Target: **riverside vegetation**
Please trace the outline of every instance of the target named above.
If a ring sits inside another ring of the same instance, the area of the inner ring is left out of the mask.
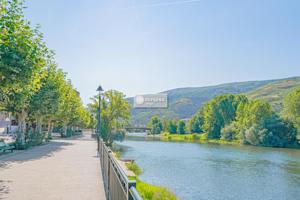
[[[133,172],[136,176],[134,177],[130,177],[128,178],[136,180],[137,184],[137,190],[144,200],[175,200],[177,199],[176,196],[167,189],[163,187],[152,185],[144,182],[139,179],[138,176],[142,173],[142,169],[134,162],[133,161],[131,162],[126,163],[126,167]]]
[[[300,127],[300,86],[289,93],[285,98],[283,104],[283,109],[281,113],[276,112],[269,103],[261,100],[250,100],[244,95],[238,95],[228,94],[218,96],[208,102],[188,121],[187,126],[185,121],[181,120],[162,120],[157,116],[152,117],[148,124],[153,134],[161,134],[163,139],[182,141],[193,141],[197,140],[201,142],[224,143],[232,144],[239,143],[260,146],[283,147],[299,147],[297,140],[297,133]],[[195,134],[185,134],[189,132]]]

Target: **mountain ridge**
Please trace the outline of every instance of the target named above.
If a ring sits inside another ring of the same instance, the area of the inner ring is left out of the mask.
[[[131,112],[132,114],[132,118],[131,122],[135,125],[145,125],[150,118],[154,115],[158,115],[163,118],[176,119],[190,118],[194,114],[196,113],[203,104],[216,96],[223,94],[246,94],[249,98],[253,98],[264,99],[268,101],[272,104],[272,98],[269,99],[267,94],[274,88],[273,94],[275,98],[274,102],[276,102],[275,110],[279,110],[281,105],[280,106],[280,101],[290,88],[291,89],[295,86],[300,85],[300,76],[296,76],[292,77],[284,78],[280,79],[262,80],[255,81],[233,82],[207,86],[195,87],[188,87],[176,88],[157,93],[164,93],[168,94],[169,106],[167,109],[148,109],[132,108]],[[133,105],[133,97],[128,97],[128,101]],[[277,91],[279,91],[277,96],[275,95]],[[282,85],[279,83],[283,83]]]

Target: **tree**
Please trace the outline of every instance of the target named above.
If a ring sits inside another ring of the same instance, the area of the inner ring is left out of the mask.
[[[207,103],[203,108],[204,122],[203,127],[204,131],[208,133],[208,138],[212,138],[219,139],[221,136],[221,129],[235,120],[236,116],[237,108],[238,110],[239,105],[248,101],[247,97],[243,95],[235,95],[227,94],[229,95],[224,95],[218,96]]]
[[[168,126],[168,132],[172,134],[176,134],[177,132],[177,124],[176,120],[170,120]]]
[[[238,135],[239,133],[237,125],[235,121],[233,121],[233,122],[228,125],[227,125],[221,129],[221,138],[225,140],[231,140],[238,139]]]
[[[186,130],[185,132],[186,125],[184,121],[183,120],[179,120],[178,124],[178,128],[177,132],[180,134],[185,134]]]
[[[45,69],[50,52],[44,43],[42,35],[38,30],[38,28],[32,28],[29,22],[25,18],[23,12],[23,5],[22,1],[14,0],[0,0],[1,9],[0,18],[0,79],[1,83],[0,88],[2,103],[1,107],[7,111],[14,113],[17,115],[19,126],[19,135],[18,139],[22,145],[25,141],[26,122],[25,121],[27,117],[29,104],[31,97],[38,91],[41,86],[40,80],[45,76]]]
[[[268,131],[261,126],[256,124],[253,124],[249,129],[245,130],[243,142],[246,144],[257,145],[262,145],[263,138],[268,135]]]
[[[149,128],[151,128],[151,133],[154,134],[160,134],[163,129],[163,126],[161,121],[159,117],[157,116],[152,116],[152,117],[149,122],[148,125]]]
[[[293,122],[298,129],[299,131],[300,129],[300,87],[298,87],[287,95],[284,100],[283,105],[283,113],[285,117],[286,118]]]
[[[42,86],[38,92],[33,95],[30,101],[29,112],[30,116],[31,116],[37,121],[38,132],[42,132],[42,124],[45,123],[48,125],[48,135],[50,138],[51,130],[51,124],[54,119],[56,114],[59,110],[60,99],[62,94],[61,91],[61,87],[64,83],[64,74],[61,70],[57,70],[54,64],[47,69],[47,75],[41,80]]]
[[[297,132],[295,128],[292,123],[287,120],[281,119],[273,110],[269,103],[258,100],[253,100],[241,105],[238,110],[237,119],[236,123],[241,134],[242,141],[247,144],[279,147],[283,147],[296,144],[296,136]]]
[[[261,143],[262,145],[266,146],[281,147],[292,146],[296,144],[297,144],[297,130],[294,126],[292,122],[288,121],[290,120],[281,119],[278,115],[274,114],[273,116],[263,121],[262,127],[266,129],[269,133],[263,137]]]
[[[163,132],[168,132],[168,128],[169,122],[167,119],[163,119],[162,122],[163,128]]]
[[[73,130],[79,127],[85,127],[90,121],[90,116],[83,105],[77,91],[73,87],[70,81],[65,79],[65,73],[58,69],[54,59],[54,53],[48,49],[43,40],[43,36],[38,27],[31,27],[30,22],[24,17],[23,10],[23,0],[0,0],[0,101],[0,111],[5,111],[9,112],[17,117],[18,125],[18,132],[16,146],[19,148],[23,148],[26,141],[26,137],[33,131],[40,138],[43,125],[48,123],[48,132],[51,134],[52,124],[65,127],[65,130]],[[33,125],[37,123],[37,128]]]
[[[202,133],[203,131],[202,127],[204,122],[203,115],[199,114],[196,114],[196,116],[195,114],[189,122],[189,129],[191,133]]]
[[[259,125],[266,119],[270,118],[274,114],[274,110],[273,109],[269,103],[259,100],[254,100],[246,102],[245,102],[241,104],[238,108],[237,113],[237,124],[239,128],[240,131],[247,129],[256,124]]]
[[[105,142],[109,145],[111,145],[113,141],[116,137],[124,136],[124,127],[129,123],[130,115],[130,105],[126,99],[124,94],[118,91],[114,90],[109,90],[102,94],[101,107],[101,136]],[[93,103],[89,105],[89,108],[92,112],[92,116],[97,117],[98,100],[98,96],[94,96],[96,97],[92,98]]]

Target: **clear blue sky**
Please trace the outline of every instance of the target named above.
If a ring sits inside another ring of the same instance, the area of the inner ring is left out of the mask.
[[[300,75],[300,1],[295,0],[161,0],[38,0],[27,0],[26,16],[35,24],[40,24],[48,46],[56,52],[56,60],[72,80],[74,85],[80,92],[85,103],[95,94],[95,90],[100,83],[104,89],[116,89],[122,91],[128,96],[147,93],[154,93],[178,87],[203,86],[229,82],[281,78]]]

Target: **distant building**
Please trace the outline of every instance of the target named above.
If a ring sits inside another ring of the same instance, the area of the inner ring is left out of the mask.
[[[10,128],[11,123],[10,125],[10,123],[9,114],[5,112],[0,112],[0,133],[6,133],[8,128],[9,130]]]

